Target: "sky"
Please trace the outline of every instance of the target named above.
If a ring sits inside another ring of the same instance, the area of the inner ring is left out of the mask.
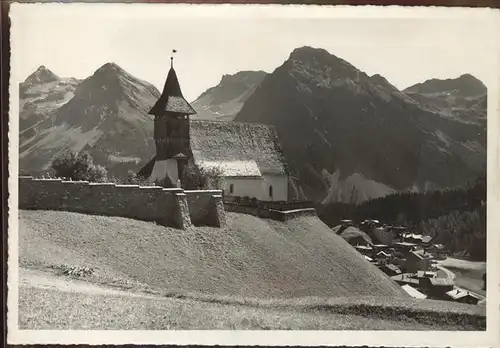
[[[322,48],[347,61],[368,74],[381,74],[400,89],[431,78],[454,78],[469,72],[488,85],[495,83],[490,67],[498,63],[498,41],[495,35],[499,29],[491,14],[477,9],[468,12],[457,9],[422,13],[413,11],[400,12],[381,9],[354,10],[350,8],[323,7],[320,12],[316,6],[283,9],[282,6],[224,6],[124,4],[18,4],[11,9],[11,37],[12,49],[11,70],[20,83],[42,64],[61,77],[86,78],[106,62],[114,62],[136,77],[151,83],[161,90],[168,72],[172,49],[176,49],[175,66],[185,98],[192,101],[207,89],[219,83],[223,74],[232,74],[242,70],[261,70],[272,72],[286,60],[294,49],[305,45]]]

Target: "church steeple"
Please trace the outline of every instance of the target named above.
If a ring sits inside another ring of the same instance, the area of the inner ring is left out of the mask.
[[[173,67],[173,54],[171,57],[171,67],[168,73],[162,94],[149,113],[156,116],[164,116],[170,113],[186,115],[191,115],[197,113],[186,100],[183,96],[176,73]],[[173,53],[177,52],[173,49]]]
[[[154,115],[154,137],[156,149],[155,163],[153,167],[144,168],[141,172],[151,171],[151,178],[156,181],[167,187],[174,187],[182,181],[184,171],[188,160],[191,154],[190,145],[190,126],[189,115],[195,114],[195,111],[183,96],[176,73],[173,66],[173,54],[171,57],[171,66],[166,79],[162,94],[148,114]],[[173,53],[177,52],[173,49]]]

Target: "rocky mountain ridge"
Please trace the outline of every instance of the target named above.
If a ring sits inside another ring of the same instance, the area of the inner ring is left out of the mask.
[[[232,121],[236,115],[241,109],[244,103],[251,95],[260,84],[267,74],[265,71],[241,71],[233,75],[224,75],[219,84],[209,89],[200,95],[192,104],[193,107],[198,113],[191,118],[195,119],[218,120]]]
[[[405,89],[404,93],[416,100],[426,109],[440,114],[445,117],[457,120],[466,123],[473,123],[486,126],[487,92],[487,88],[481,81],[469,74],[463,74],[457,78],[441,80],[437,79],[431,79]]]
[[[161,94],[154,86],[131,75],[114,63],[107,63],[101,67],[91,76],[78,83],[73,89],[71,98],[63,104],[51,110],[45,119],[28,128],[21,128],[20,145],[20,170],[29,173],[39,173],[49,170],[51,159],[59,153],[67,149],[75,151],[88,150],[98,164],[104,165],[112,176],[126,176],[128,170],[136,170],[142,162],[151,157],[154,152],[153,129],[153,120],[147,112]],[[37,83],[34,87],[47,88],[47,83]]]
[[[467,124],[426,109],[414,98],[400,91],[380,76],[369,76],[344,60],[322,49],[303,47],[295,50],[283,64],[266,77],[254,94],[249,98],[235,119],[236,121],[262,123],[275,126],[283,148],[283,152],[294,174],[300,178],[309,198],[325,202],[325,198],[337,196],[327,176],[340,172],[337,186],[354,173],[374,182],[371,186],[382,184],[386,186],[385,191],[417,189],[422,190],[429,186],[440,187],[455,186],[485,170],[486,127],[478,124]]]

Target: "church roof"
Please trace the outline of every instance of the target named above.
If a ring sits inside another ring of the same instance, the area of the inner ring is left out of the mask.
[[[274,128],[270,126],[260,124],[220,121],[190,120],[190,143],[195,163],[202,161],[233,162],[238,161],[242,161],[246,162],[253,161],[257,164],[258,170],[263,174],[273,174],[280,175],[287,174],[287,167],[283,156],[281,150],[276,132]]]
[[[210,170],[213,169],[220,169],[225,177],[260,177],[261,173],[256,162],[252,160],[253,161],[212,161],[198,160],[196,164],[201,168]]]
[[[191,115],[197,113],[185,99],[182,94],[177,76],[175,71],[172,67],[168,74],[164,87],[162,94],[150,111],[149,114],[156,115],[162,115],[168,112],[170,112]]]
[[[258,176],[267,174],[282,175],[288,174],[286,163],[282,154],[275,129],[270,126],[259,124],[222,121],[190,120],[190,145],[196,166],[204,167],[212,166],[216,163],[224,171],[227,176]],[[156,159],[154,158],[145,165],[138,174],[142,177],[150,177]]]

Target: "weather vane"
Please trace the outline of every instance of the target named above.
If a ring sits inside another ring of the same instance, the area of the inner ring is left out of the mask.
[[[174,49],[172,50],[171,61],[171,66],[173,69],[173,66],[174,54],[178,51]]]

